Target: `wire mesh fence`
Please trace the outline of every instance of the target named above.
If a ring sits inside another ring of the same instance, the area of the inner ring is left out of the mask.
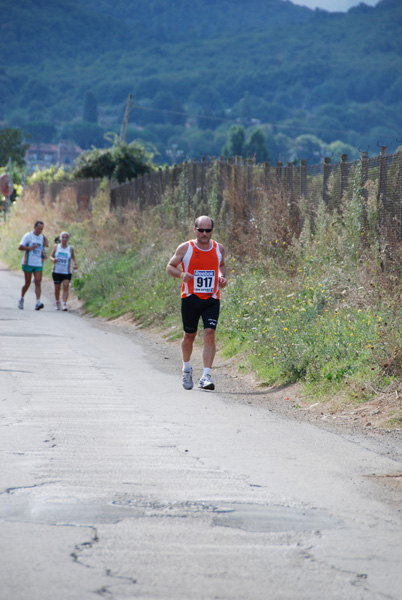
[[[360,159],[349,162],[344,154],[338,163],[333,163],[330,158],[325,158],[321,164],[309,165],[303,160],[297,165],[279,162],[273,166],[268,163],[257,164],[252,160],[237,157],[227,160],[222,158],[188,162],[159,169],[122,185],[110,184],[110,200],[112,209],[134,205],[141,209],[158,205],[167,199],[174,205],[179,205],[185,199],[191,199],[191,204],[198,214],[200,210],[213,206],[215,212],[232,211],[232,217],[245,221],[252,219],[255,207],[261,203],[261,198],[268,205],[279,201],[284,205],[289,228],[296,234],[302,230],[305,213],[313,215],[322,201],[329,210],[341,212],[357,193],[363,204],[363,215],[369,208],[376,211],[379,232],[390,244],[402,241],[402,150],[390,155],[383,146],[379,155],[372,158],[363,152]],[[90,202],[99,188],[100,180],[86,180],[77,182],[36,183],[37,193],[42,199],[47,196],[53,203],[66,187],[75,192],[79,207],[90,207]],[[362,228],[366,227],[363,219]]]

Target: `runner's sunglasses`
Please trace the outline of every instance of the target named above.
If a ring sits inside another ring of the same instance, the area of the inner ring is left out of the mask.
[[[212,232],[212,228],[196,228],[198,232],[203,233],[205,232],[208,233]]]

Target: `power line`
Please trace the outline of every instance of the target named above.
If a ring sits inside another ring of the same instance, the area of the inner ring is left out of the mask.
[[[251,120],[253,119],[237,118],[221,117],[210,115],[198,114],[194,114],[186,112],[167,109],[156,108],[142,105],[137,103],[132,103],[133,107],[138,108],[142,110],[182,116],[191,118],[211,120],[234,123],[256,125],[255,121],[259,121],[259,125],[263,126],[264,125],[279,129],[298,130],[300,131],[311,132],[333,133],[344,134],[345,130],[310,128],[312,127],[303,127],[296,125],[289,125],[263,122],[259,119]]]

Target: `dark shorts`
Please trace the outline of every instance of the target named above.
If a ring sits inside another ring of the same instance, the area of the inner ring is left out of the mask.
[[[220,300],[215,298],[201,299],[194,294],[182,299],[181,304],[181,311],[183,324],[183,328],[186,333],[195,333],[197,330],[200,317],[202,317],[203,321],[204,329],[209,328],[216,329],[220,310]]]
[[[60,284],[65,280],[71,280],[71,274],[64,274],[56,273],[52,272],[52,277],[55,284]]]
[[[31,273],[40,272],[43,270],[43,267],[35,267],[26,265],[22,265],[22,270],[25,272]]]

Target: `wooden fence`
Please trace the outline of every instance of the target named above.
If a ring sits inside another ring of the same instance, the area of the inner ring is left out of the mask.
[[[378,205],[378,220],[384,234],[392,241],[402,240],[402,150],[388,155],[386,147],[382,147],[377,157],[369,158],[367,153],[363,152],[360,159],[349,162],[346,154],[342,155],[340,162],[334,164],[328,156],[319,165],[307,165],[307,161],[302,160],[299,165],[278,162],[273,167],[269,163],[257,164],[252,160],[245,160],[240,157],[226,160],[222,158],[188,162],[170,167],[161,168],[123,185],[111,184],[110,194],[112,207],[116,209],[134,204],[141,208],[155,206],[168,199],[175,204],[179,196],[193,199],[193,205],[204,206],[213,196],[218,210],[226,199],[232,206],[236,204],[243,212],[242,216],[246,218],[252,213],[253,207],[264,195],[268,198],[279,188],[286,195],[290,221],[294,224],[294,229],[302,227],[299,207],[302,201],[312,212],[322,199],[330,209],[342,209],[342,204],[352,196],[355,189],[360,188],[363,199],[369,199],[369,183],[372,197],[373,191]],[[67,187],[76,194],[78,205],[85,207],[90,205],[90,200],[96,193],[100,183],[99,179],[68,183],[36,184],[40,197],[49,196],[52,202]]]
[[[122,185],[111,187],[111,203],[114,208],[121,207],[134,203],[141,207],[157,205],[168,196],[174,203],[178,194],[197,199],[201,206],[212,194],[216,196],[218,209],[226,196],[238,196],[244,208],[244,215],[251,214],[253,205],[265,194],[269,196],[277,188],[286,192],[290,219],[294,223],[298,220],[300,201],[304,202],[310,210],[314,210],[322,199],[330,209],[341,209],[342,203],[348,200],[356,189],[360,187],[362,199],[368,199],[369,191],[367,183],[371,181],[371,193],[375,196],[378,206],[378,218],[380,226],[390,240],[402,240],[402,152],[388,154],[384,145],[377,157],[369,158],[368,153],[363,151],[360,159],[349,162],[346,154],[341,155],[341,161],[334,164],[328,156],[319,165],[307,165],[307,161],[301,160],[299,165],[278,162],[273,167],[269,163],[257,164],[251,160],[245,160],[240,157],[226,160],[222,158],[190,162],[164,168]]]

